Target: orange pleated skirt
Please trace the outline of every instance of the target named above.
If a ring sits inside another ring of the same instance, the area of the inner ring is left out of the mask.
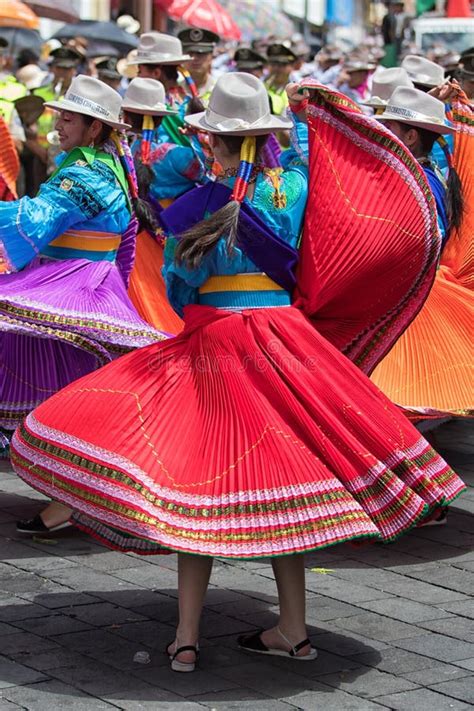
[[[142,319],[154,327],[171,335],[175,335],[183,329],[183,323],[179,316],[173,310],[167,299],[166,288],[162,274],[163,258],[163,247],[146,231],[141,231],[137,237],[136,255],[134,267],[131,274],[128,292],[130,298]]]

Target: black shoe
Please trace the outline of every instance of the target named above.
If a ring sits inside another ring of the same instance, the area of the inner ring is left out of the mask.
[[[71,525],[69,521],[64,522],[49,528],[44,523],[39,513],[34,518],[17,522],[17,526],[16,529],[18,533],[30,534],[31,535],[55,532]]]

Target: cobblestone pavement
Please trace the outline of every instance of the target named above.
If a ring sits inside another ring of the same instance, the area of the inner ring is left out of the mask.
[[[447,527],[417,529],[392,546],[338,546],[307,558],[308,620],[313,644],[319,648],[318,660],[306,663],[268,657],[254,657],[236,649],[237,634],[275,623],[276,597],[269,565],[264,562],[232,563],[216,562],[202,625],[202,660],[200,670],[190,675],[171,673],[162,649],[173,637],[176,618],[176,556],[154,556],[145,559],[106,550],[78,532],[63,531],[51,539],[32,541],[15,535],[15,519],[37,512],[42,507],[41,497],[21,482],[4,465],[0,480],[0,711],[35,710],[143,709],[183,711],[214,709],[251,709],[256,711],[410,709],[417,711],[440,711],[472,708],[474,701],[474,563],[472,515],[474,511],[474,435],[470,423],[449,423],[438,430],[437,447],[472,487],[451,508]],[[132,661],[137,651],[147,651],[152,661],[145,665]]]

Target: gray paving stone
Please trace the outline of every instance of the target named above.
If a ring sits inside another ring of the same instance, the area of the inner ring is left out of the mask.
[[[191,700],[201,704],[207,708],[223,710],[240,709],[251,709],[255,711],[294,711],[294,707],[282,701],[278,701],[272,698],[263,695],[251,689],[240,688],[231,690],[204,694],[191,697]]]
[[[323,683],[344,690],[349,693],[364,698],[372,699],[377,696],[411,690],[416,688],[420,685],[406,679],[406,677],[398,677],[374,668],[365,670],[362,674],[359,670],[348,671],[341,674],[324,675],[319,679]]]
[[[462,616],[467,618],[474,619],[474,599],[466,599],[458,602],[443,604],[439,606],[442,610]]]
[[[365,698],[363,699],[340,690],[336,690],[322,684],[316,684],[312,691],[303,692],[285,699],[286,702],[291,704],[297,708],[306,711],[314,711],[321,708],[333,711],[380,711],[383,707],[377,703]]]
[[[400,576],[400,582],[391,584],[390,589],[391,593],[400,597],[420,602],[421,601],[426,604],[432,604],[448,602],[467,599],[464,594],[417,580]]]
[[[333,599],[352,604],[362,601],[381,599],[391,597],[390,593],[356,583],[352,583],[348,585],[341,584],[341,581],[336,578],[329,575],[317,575],[314,580],[307,580],[306,585],[307,589]]]
[[[90,604],[81,606],[74,613],[78,620],[88,624],[100,627],[128,622],[144,621],[145,617],[122,607],[106,602],[97,602]]]
[[[50,680],[31,685],[15,687],[4,692],[5,697],[17,704],[21,708],[30,711],[42,711],[67,708],[73,711],[109,711],[116,707],[82,693],[73,687],[55,680]]]
[[[419,689],[412,691],[404,692],[397,694],[382,696],[377,698],[378,703],[383,704],[396,711],[461,711],[470,708],[470,705],[427,689]]]
[[[206,669],[202,664],[199,670],[193,674],[181,674],[177,679],[177,674],[171,670],[169,665],[161,666],[158,673],[147,665],[139,669],[137,664],[133,670],[133,674],[137,681],[142,680],[147,683],[173,693],[179,693],[180,696],[186,698],[197,695],[202,694],[233,689],[238,689],[239,685],[234,677],[226,678],[220,674],[214,673],[214,669]]]
[[[177,576],[175,572],[165,568],[160,568],[157,566],[147,563],[148,564],[114,571],[113,575],[118,581],[122,581],[122,587],[128,582],[151,590],[164,588],[169,589],[176,590],[177,586]]]
[[[108,575],[104,573],[95,571],[85,566],[76,565],[72,568],[56,571],[53,570],[49,576],[52,580],[64,586],[80,591],[84,591],[84,581],[87,580],[87,584],[88,590],[98,591],[123,590],[127,589],[130,585],[124,580],[119,580],[116,576]]]
[[[334,619],[334,623],[339,627],[347,631],[351,631],[383,642],[389,642],[393,640],[416,636],[423,634],[423,630],[412,625],[375,614],[369,613],[351,616],[340,621]]]
[[[420,627],[451,637],[468,642],[474,643],[474,620],[471,620],[459,617],[452,617],[444,619],[424,622],[420,623]]]
[[[50,557],[33,557],[31,558],[22,558],[12,563],[12,566],[19,570],[41,574],[50,572],[52,565]],[[75,567],[76,564],[68,559],[57,556],[54,559],[54,570]]]
[[[372,639],[353,633],[349,635],[339,635],[332,632],[318,635],[312,638],[314,643],[318,649],[323,649],[332,653],[344,656],[350,656],[368,654],[376,654],[381,650],[386,649],[390,646],[384,642]]]
[[[97,630],[92,629],[86,632],[78,632],[59,635],[53,639],[57,646],[61,646],[71,650],[80,652],[87,655],[91,652],[106,652],[113,649],[121,643],[120,639],[110,631],[101,629]]]
[[[97,597],[81,592],[72,591],[58,585],[60,592],[52,592],[40,593],[34,597],[34,603],[50,610],[71,607],[75,608],[84,605],[98,602]]]
[[[359,607],[366,609],[384,616],[399,620],[408,623],[420,623],[426,620],[434,620],[439,618],[452,617],[452,613],[438,607],[417,602],[410,600],[397,598],[393,598],[357,603]]]
[[[138,711],[141,709],[149,709],[153,711],[202,711],[205,707],[197,703],[180,700],[178,707],[176,701],[160,701],[156,702],[140,701],[136,701],[120,699],[120,695],[118,695],[117,699],[114,703],[120,704],[119,708],[128,711]],[[112,696],[110,701],[114,701]]]
[[[160,690],[154,686],[151,691],[147,689],[137,691],[133,700],[123,693],[109,694],[103,697],[103,700],[114,705],[115,708],[119,708],[128,711],[139,711],[143,709],[147,711],[203,711],[205,707],[197,703],[185,701],[182,697],[167,691]]]
[[[28,652],[24,652],[12,655],[12,659],[19,663],[25,663],[27,666],[37,670],[46,672],[51,669],[62,667],[78,667],[89,661],[86,657],[75,652],[60,647],[50,651],[37,654],[31,654]]]
[[[23,708],[22,707],[7,700],[2,698],[4,692],[0,691],[0,711],[18,711]]]
[[[461,665],[464,665],[464,661],[461,662],[456,662],[456,666],[442,663],[438,663],[432,666],[428,669],[403,674],[404,678],[414,682],[421,686],[428,686],[443,681],[450,681],[471,675],[469,668],[461,668]]]
[[[0,689],[4,689],[9,687],[13,687],[19,685],[32,683],[46,679],[47,677],[38,671],[11,660],[2,656],[0,658]]]
[[[397,640],[393,642],[394,646],[417,653],[423,654],[437,660],[448,662],[471,658],[474,654],[474,645],[469,643],[446,637],[445,636],[433,633],[407,639],[403,640]]]
[[[90,629],[90,625],[85,624],[79,620],[64,614],[53,613],[46,617],[39,617],[26,620],[15,621],[15,626],[42,637],[48,637],[65,633],[83,631]]]
[[[0,638],[9,634],[13,634],[18,633],[18,628],[12,625],[5,623],[0,623]]]
[[[7,622],[13,622],[16,620],[30,619],[31,618],[50,615],[50,611],[38,605],[33,604],[27,600],[12,595],[8,597],[7,604],[0,604],[0,621]]]
[[[474,671],[474,658],[470,659],[467,659],[459,661],[456,662],[456,665],[461,668]]]
[[[276,675],[275,668],[272,664],[254,656],[254,661],[242,664],[235,668],[216,669],[216,674],[232,682],[238,687],[249,688],[273,698],[288,701],[287,697],[307,691],[309,686],[313,686],[315,682],[302,675],[306,673],[302,666],[307,668],[311,673],[311,666],[317,666],[317,659],[312,662],[298,663],[298,673],[294,672],[295,663],[288,659],[286,669],[281,666]]]
[[[459,679],[447,681],[437,684],[431,685],[430,688],[436,691],[465,702],[469,703],[474,706],[474,675],[470,675]]]
[[[79,667],[60,667],[49,670],[49,675],[55,677],[61,681],[95,697],[102,697],[109,694],[122,692],[128,694],[127,698],[133,699],[136,692],[147,687],[146,682],[138,679],[134,676],[113,668],[104,663],[90,659]]]
[[[49,583],[45,579],[33,574],[20,571],[10,566],[9,567],[11,572],[3,573],[0,579],[0,589],[4,592],[16,593],[19,592],[23,593],[28,592],[39,592]]]
[[[438,665],[438,661],[422,654],[417,654],[409,652],[404,649],[393,647],[389,647],[379,650],[373,650],[369,652],[350,656],[351,659],[360,663],[375,667],[383,671],[398,675],[403,675],[413,672],[428,669]]]
[[[10,655],[25,652],[35,653],[47,651],[58,647],[58,645],[52,640],[28,633],[29,632],[22,632],[19,630],[17,634],[8,635],[2,639],[1,652],[5,655]]]
[[[317,596],[316,600],[307,602],[306,610],[307,622],[321,621],[321,622],[344,618],[360,614],[360,610],[357,606],[338,601],[334,601],[328,602],[328,599]]]
[[[415,566],[409,573],[410,578],[421,580],[452,591],[457,591],[466,595],[470,595],[474,589],[474,574],[469,571],[459,569],[449,565],[440,564],[435,562],[420,566]]]
[[[148,621],[122,624],[109,628],[110,634],[133,641],[137,644],[143,644],[151,647],[160,649],[164,648],[165,643],[174,637],[175,629],[171,626],[154,620]]]

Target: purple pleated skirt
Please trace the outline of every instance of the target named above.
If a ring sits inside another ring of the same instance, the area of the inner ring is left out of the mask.
[[[72,381],[90,372],[126,352],[167,338],[167,334],[161,333],[142,321],[128,297],[120,272],[114,263],[106,261],[93,262],[80,259],[57,261],[39,259],[21,272],[0,277],[0,427],[12,432],[26,415],[44,400]]]

